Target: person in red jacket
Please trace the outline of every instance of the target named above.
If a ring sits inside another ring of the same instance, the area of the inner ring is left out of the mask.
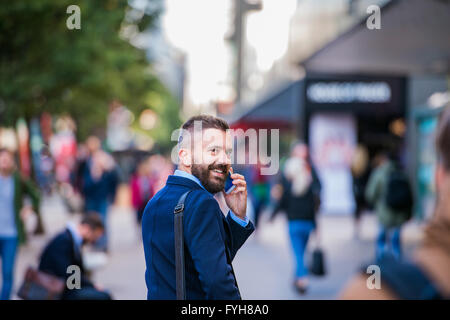
[[[136,172],[132,177],[130,182],[132,203],[137,215],[137,220],[140,225],[142,218],[143,212],[148,201],[150,200],[154,193],[154,189],[153,186],[155,181],[151,178],[150,173],[149,163],[148,158],[139,163]]]

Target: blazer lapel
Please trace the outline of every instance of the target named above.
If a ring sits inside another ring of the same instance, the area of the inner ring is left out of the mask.
[[[232,242],[231,231],[227,220],[223,214],[221,214],[222,216],[222,220],[224,228],[224,238],[226,243],[226,247],[228,251],[229,256],[231,257],[230,250],[231,249],[233,244]],[[231,259],[230,262],[231,264]]]

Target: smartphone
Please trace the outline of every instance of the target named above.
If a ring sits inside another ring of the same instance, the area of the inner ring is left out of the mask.
[[[233,179],[231,178],[231,174],[229,170],[225,184],[225,190],[226,194],[228,194],[234,190],[236,186],[233,184],[232,183]]]

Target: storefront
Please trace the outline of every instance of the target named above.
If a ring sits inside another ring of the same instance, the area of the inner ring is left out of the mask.
[[[303,136],[310,146],[311,156],[320,176],[322,184],[322,212],[332,214],[351,214],[354,209],[354,203],[352,189],[352,178],[350,168],[354,149],[359,143],[367,148],[370,161],[380,152],[396,148],[401,156],[405,130],[405,94],[406,79],[402,77],[355,75],[308,75],[305,81],[304,90],[303,125]]]
[[[322,182],[322,212],[332,214],[352,214],[354,206],[350,165],[353,151],[357,144],[362,144],[367,147],[371,158],[381,151],[402,145],[404,131],[406,78],[402,77],[355,75],[317,75],[307,75],[304,79],[294,82],[262,100],[242,116],[231,122],[233,128],[278,128],[290,134],[285,135],[292,141],[296,136],[308,143],[313,160]],[[284,148],[281,157],[287,153],[288,149]]]

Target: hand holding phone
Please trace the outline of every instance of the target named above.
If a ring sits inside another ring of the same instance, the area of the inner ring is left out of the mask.
[[[235,188],[236,186],[232,183],[233,179],[231,177],[231,171],[229,171],[227,177],[225,184],[225,193],[228,194],[232,192]]]
[[[232,212],[242,219],[245,219],[246,215],[247,199],[247,190],[245,178],[244,176],[233,172],[233,168],[230,168],[230,172],[228,173],[225,185],[223,192],[225,198],[225,202]]]

